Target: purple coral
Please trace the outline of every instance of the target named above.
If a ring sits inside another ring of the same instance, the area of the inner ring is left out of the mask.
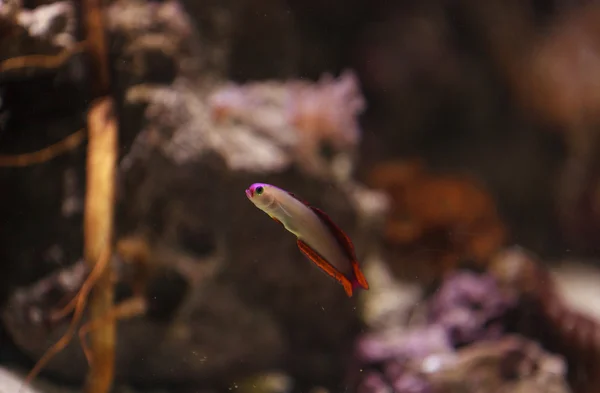
[[[395,359],[404,359],[421,358],[433,353],[444,352],[452,350],[445,331],[441,327],[433,325],[416,330],[404,331],[398,333],[392,332],[387,334],[381,333],[377,333],[367,334],[359,338],[357,345],[357,353],[358,357],[361,361],[366,363],[383,362]]]
[[[409,372],[401,372],[393,378],[383,373],[371,370],[366,372],[357,387],[356,392],[359,393],[431,393],[433,390],[425,379]]]
[[[426,325],[409,329],[399,329],[391,331],[370,332],[358,338],[356,356],[360,369],[365,370],[358,375],[359,380],[356,385],[358,393],[384,393],[388,392],[407,393],[423,393],[432,392],[433,388],[427,376],[406,365],[425,359],[428,355],[450,354],[454,352],[456,347],[483,339],[498,338],[502,332],[501,318],[512,305],[511,300],[504,296],[491,276],[465,272],[461,272],[447,278],[441,287],[430,299],[428,303],[429,318]]]
[[[358,393],[392,393],[393,389],[384,378],[384,377],[381,373],[374,371],[367,371],[358,385],[356,391]]]
[[[341,150],[354,146],[360,141],[360,128],[356,117],[366,109],[366,103],[360,92],[358,77],[351,70],[346,70],[336,79],[327,73],[314,85],[298,82],[290,84],[290,93],[287,103],[287,113],[291,123],[300,129],[303,133],[311,135],[316,139],[326,139]]]
[[[406,362],[415,359],[424,358],[430,354],[448,352],[453,350],[447,339],[445,331],[438,326],[432,325],[417,330],[382,333],[373,333],[362,336],[357,343],[357,357],[361,365],[369,368],[365,374],[360,376],[360,381],[357,388],[358,393],[383,393],[387,392],[408,393],[430,393],[429,383],[420,375],[413,370],[406,368]]]
[[[323,157],[323,146],[331,147],[334,154],[353,152],[362,138],[358,116],[366,109],[366,102],[361,93],[358,77],[352,71],[346,70],[337,78],[325,73],[316,83],[303,80],[292,80],[285,82],[270,81],[249,83],[244,85],[228,84],[216,89],[207,99],[213,123],[223,125],[230,123],[236,124],[235,128],[242,127],[261,139],[264,134],[287,154],[291,154],[303,169],[318,175],[322,173],[322,167],[328,162]]]
[[[502,325],[500,320],[512,305],[512,301],[502,294],[495,280],[490,275],[480,275],[469,272],[459,272],[448,278],[430,300],[429,317],[430,323],[437,324],[445,329],[453,345],[458,346],[470,343],[477,340],[495,338],[499,337],[502,332]]]

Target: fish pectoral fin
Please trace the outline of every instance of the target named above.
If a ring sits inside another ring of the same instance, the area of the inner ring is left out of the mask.
[[[301,252],[306,256],[316,265],[328,275],[333,278],[337,281],[343,286],[346,293],[348,297],[352,297],[353,289],[352,282],[339,271],[306,243],[299,239],[298,238],[297,244]]]
[[[280,203],[279,206],[279,208],[287,217],[292,218],[292,215],[287,211],[283,205],[283,204]]]

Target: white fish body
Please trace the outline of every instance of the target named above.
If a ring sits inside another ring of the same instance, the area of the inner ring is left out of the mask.
[[[352,275],[351,261],[329,229],[317,215],[307,206],[284,190],[271,186],[268,191],[274,196],[273,202],[268,208],[262,209],[268,214],[282,223],[286,229],[312,248],[344,275]]]
[[[359,286],[368,290],[368,284],[358,266],[350,240],[340,242],[340,238],[347,239],[346,235],[333,224],[326,215],[319,210],[312,208],[286,191],[272,185],[261,183],[256,183],[246,190],[246,194],[253,204],[280,223],[298,238],[298,245],[303,253],[326,273],[334,278],[342,284],[348,296],[352,296],[352,289]]]

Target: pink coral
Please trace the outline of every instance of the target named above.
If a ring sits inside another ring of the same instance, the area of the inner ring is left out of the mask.
[[[355,145],[359,142],[360,132],[355,116],[365,110],[365,102],[360,93],[357,79],[354,73],[350,71],[345,71],[336,82],[329,74],[324,75],[315,85],[299,82],[290,82],[290,92],[287,111],[289,122],[309,137],[305,139],[314,141],[327,140],[340,149]]]
[[[291,153],[302,167],[312,172],[318,172],[325,162],[321,154],[321,147],[326,144],[333,148],[334,153],[352,152],[360,141],[360,128],[357,117],[366,107],[365,101],[361,94],[357,77],[352,71],[345,71],[337,79],[326,73],[316,83],[299,80],[294,80],[280,83],[271,81],[249,83],[245,85],[227,84],[217,89],[208,99],[210,113],[213,122],[220,125],[233,124],[267,135],[282,149]]]

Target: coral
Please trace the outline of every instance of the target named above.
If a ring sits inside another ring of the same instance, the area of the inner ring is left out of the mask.
[[[580,310],[567,302],[548,269],[532,254],[518,247],[514,247],[503,251],[494,258],[490,266],[490,271],[502,287],[504,292],[518,301],[519,307],[513,317],[514,329],[540,342],[548,349],[564,356],[568,365],[568,378],[576,393],[594,392],[597,385],[597,359],[600,352],[598,338],[600,334],[600,323],[596,317]]]
[[[405,332],[395,330],[380,332],[368,333],[360,337],[356,345],[357,355],[361,362],[370,363],[383,362],[396,359],[422,358],[431,353],[439,353],[448,352],[453,348],[446,331],[442,326],[435,325]]]
[[[300,162],[305,169],[314,172],[323,165],[322,150],[323,145],[328,144],[337,152],[354,151],[360,141],[360,132],[357,117],[366,107],[360,92],[357,78],[353,72],[345,71],[337,80],[326,74],[316,84],[295,80],[283,83],[269,82],[251,83],[242,86],[230,84],[222,87],[210,95],[209,100],[211,116],[217,123],[236,122],[244,124],[276,141],[281,149],[290,152],[292,157]]]
[[[428,269],[417,273],[420,279],[428,280],[434,275],[444,274],[465,260],[483,267],[489,257],[503,244],[506,235],[504,226],[497,213],[494,201],[480,185],[466,176],[438,175],[428,172],[419,160],[398,162],[394,161],[379,164],[372,169],[368,182],[370,186],[387,192],[391,198],[391,209],[385,231],[385,240],[390,253],[390,260],[407,262],[391,264],[394,271],[405,275],[414,273],[413,267]]]
[[[429,322],[442,326],[449,336],[454,346],[464,345],[479,340],[498,338],[502,333],[502,326],[501,319],[514,305],[513,299],[507,297],[503,294],[492,276],[480,276],[473,273],[466,272],[453,274],[447,278],[442,286],[432,297],[429,302]]]
[[[504,223],[511,228],[511,235],[522,244],[537,252],[561,252],[565,247],[558,241],[557,222],[552,197],[556,192],[556,175],[563,161],[562,135],[542,131],[540,124],[532,121],[529,111],[516,104],[501,77],[506,69],[519,78],[515,80],[525,91],[553,101],[563,100],[563,94],[543,94],[530,83],[541,73],[522,74],[519,67],[508,67],[506,49],[514,46],[517,56],[534,56],[537,50],[529,46],[531,38],[543,37],[554,28],[551,21],[564,12],[579,8],[576,2],[519,2],[462,0],[454,3],[445,1],[369,3],[369,16],[362,20],[352,50],[353,67],[360,77],[363,90],[369,99],[369,109],[362,119],[365,130],[361,151],[362,179],[367,182],[371,172],[366,168],[382,161],[417,156],[433,168],[454,173],[468,172],[485,182],[485,187],[497,202]],[[540,63],[549,68],[560,62],[570,62],[586,53],[582,51],[572,56],[564,56],[560,60]],[[521,30],[520,19],[514,16],[513,7],[522,11],[528,30]],[[411,253],[406,259],[419,259]]]
[[[374,368],[365,369],[356,388],[357,393],[426,393],[471,392],[475,393],[490,392],[560,392],[567,393],[571,391],[564,379],[566,368],[561,358],[545,352],[535,343],[517,336],[507,336],[497,341],[476,343],[452,353],[433,353],[421,358],[414,358],[403,361],[390,363],[384,366],[381,372]]]
[[[43,5],[31,10],[18,7],[20,2],[9,2],[0,10],[0,25],[10,33],[0,41],[0,61],[17,56],[47,54],[54,54],[74,46],[75,42],[74,36],[76,23],[75,18],[75,11],[71,1],[58,1],[51,4]]]
[[[294,163],[311,175],[328,177],[332,171],[322,156],[321,143],[325,141],[333,143],[337,153],[348,153],[353,151],[359,141],[360,134],[356,117],[362,108],[363,101],[352,73],[346,73],[336,80],[325,77],[317,85],[294,81],[285,83],[269,82],[254,83],[244,86],[225,84],[215,86],[207,93],[198,94],[185,79],[178,78],[170,88],[147,85],[136,86],[127,93],[127,100],[131,103],[148,103],[147,117],[162,129],[154,127],[148,132],[137,137],[140,142],[148,146],[160,146],[164,153],[182,165],[208,149],[217,152],[232,170],[244,170],[258,172],[269,170],[282,171]],[[163,133],[165,129],[178,129],[173,135]],[[247,154],[248,146],[253,146],[257,154]]]
[[[565,380],[566,368],[563,359],[545,352],[539,345],[520,336],[504,335],[506,327],[506,318],[516,306],[516,298],[504,292],[494,283],[494,277],[486,274],[480,275],[464,272],[447,278],[440,289],[425,304],[429,318],[423,323],[413,324],[408,327],[367,332],[357,341],[355,373],[350,378],[358,393],[368,393],[499,392],[523,391],[532,392],[570,392]]]

